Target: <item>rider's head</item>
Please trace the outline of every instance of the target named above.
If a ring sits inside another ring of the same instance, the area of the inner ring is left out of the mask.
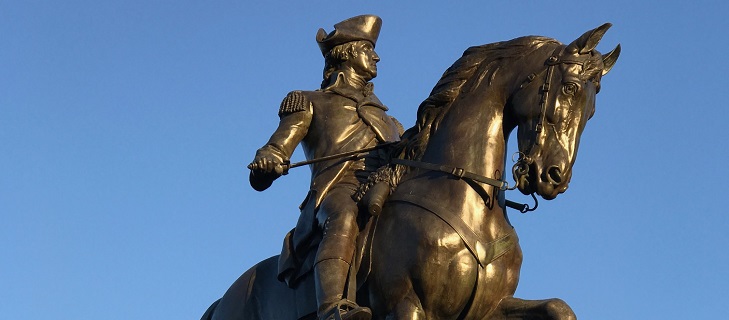
[[[334,25],[335,30],[328,34],[323,29],[319,29],[316,40],[325,59],[324,78],[324,86],[332,74],[336,71],[350,70],[368,82],[377,75],[376,63],[380,57],[375,53],[374,49],[381,27],[381,19],[373,15],[361,15],[343,21]]]
[[[337,71],[343,71],[348,69],[360,76],[367,82],[377,76],[377,68],[376,63],[380,60],[378,55],[374,50],[374,45],[367,41],[352,41],[335,47],[325,54],[325,66],[323,75],[325,80],[330,78],[331,74]]]

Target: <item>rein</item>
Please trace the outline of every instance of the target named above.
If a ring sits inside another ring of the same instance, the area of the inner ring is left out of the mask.
[[[453,167],[445,165],[434,164],[425,162],[394,158],[390,161],[394,164],[398,164],[423,169],[448,173],[459,179],[464,178],[496,187],[503,191],[508,190],[513,190],[513,188],[510,189],[508,183],[504,181],[490,178],[467,171],[463,168]]]
[[[518,186],[509,187],[508,182],[501,180],[486,177],[466,170],[462,168],[430,163],[426,162],[409,160],[405,159],[394,158],[389,162],[396,164],[433,171],[447,173],[459,179],[467,179],[473,181],[482,183],[496,187],[501,191],[514,190]],[[507,207],[518,210],[522,213],[536,210],[538,206],[538,201],[533,192],[531,195],[535,203],[534,207],[509,200],[504,200]],[[516,163],[513,170],[515,170],[520,163]]]

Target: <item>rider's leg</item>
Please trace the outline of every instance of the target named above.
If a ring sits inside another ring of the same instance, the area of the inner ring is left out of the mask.
[[[326,318],[334,308],[343,310],[339,311],[343,319],[370,319],[371,315],[368,309],[359,307],[354,303],[355,297],[349,297],[345,295],[356,243],[356,238],[358,233],[357,216],[357,205],[351,197],[353,190],[346,188],[337,188],[330,190],[320,206],[317,216],[323,235],[317,253],[314,269],[319,318]]]

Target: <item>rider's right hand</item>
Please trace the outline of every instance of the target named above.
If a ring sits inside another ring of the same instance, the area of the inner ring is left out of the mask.
[[[259,150],[255,158],[248,166],[249,170],[256,171],[270,174],[274,174],[278,176],[283,175],[285,170],[284,165],[284,161],[279,157],[263,150]]]

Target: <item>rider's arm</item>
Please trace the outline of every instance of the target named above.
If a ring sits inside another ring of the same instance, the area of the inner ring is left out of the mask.
[[[250,179],[251,186],[258,191],[262,191],[268,188],[273,182],[276,179],[282,175],[286,169],[283,167],[284,163],[288,162],[296,147],[306,135],[313,115],[312,105],[301,92],[295,91],[290,93],[283,101],[279,111],[280,121],[278,127],[269,140],[268,143],[258,150],[253,161],[249,166],[251,170]]]

